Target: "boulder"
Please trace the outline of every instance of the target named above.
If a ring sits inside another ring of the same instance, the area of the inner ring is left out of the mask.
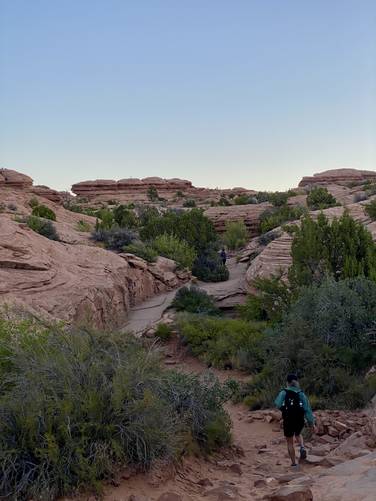
[[[313,501],[313,495],[311,490],[309,486],[295,485],[289,485],[281,488],[267,498],[271,501]]]
[[[32,178],[26,175],[13,170],[8,169],[4,168],[0,168],[0,185],[8,188],[19,189],[23,190],[28,188],[32,186],[33,182]]]

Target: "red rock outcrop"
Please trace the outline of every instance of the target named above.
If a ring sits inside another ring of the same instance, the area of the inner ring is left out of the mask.
[[[15,189],[26,189],[31,187],[33,183],[33,179],[26,175],[13,170],[8,169],[4,168],[0,168],[0,188],[3,187]]]
[[[130,202],[144,202],[148,201],[148,190],[153,187],[157,189],[158,195],[161,198],[170,201],[177,200],[183,203],[184,199],[192,198],[199,202],[208,202],[218,200],[223,195],[236,195],[244,193],[252,194],[256,192],[242,188],[235,188],[228,190],[224,190],[194,187],[190,181],[176,178],[169,179],[165,179],[158,177],[148,177],[143,179],[133,178],[122,179],[118,181],[110,180],[101,180],[85,181],[74,184],[71,189],[76,195],[93,203],[114,200],[121,203]]]
[[[315,185],[325,185],[332,184],[347,185],[353,183],[360,184],[364,182],[371,181],[376,182],[376,171],[359,170],[351,168],[343,168],[341,169],[337,169],[329,170],[314,174],[313,176],[306,176],[300,181],[299,186],[300,187]]]
[[[266,210],[272,207],[269,203],[263,203],[259,204],[237,205],[225,207],[211,207],[206,210],[205,214],[213,223],[217,231],[221,233],[225,231],[226,224],[229,222],[243,221],[247,228],[251,237],[253,237],[259,234],[259,229],[260,215]]]
[[[80,245],[73,245],[52,241],[13,221],[6,215],[0,215],[0,233],[2,237],[0,244],[0,303],[18,306],[48,319],[58,319],[70,322],[89,322],[97,327],[119,326],[125,321],[129,307],[159,292],[175,287],[188,279],[188,274],[177,271],[176,266],[172,261],[167,267],[165,260],[150,265],[141,259],[129,254],[119,255],[94,246]]]
[[[59,192],[48,187],[43,185],[36,185],[38,186],[33,186],[32,190],[32,194],[33,193],[49,200],[56,203],[62,203],[63,199],[62,195]]]

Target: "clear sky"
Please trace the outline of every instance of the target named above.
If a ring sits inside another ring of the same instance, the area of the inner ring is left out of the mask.
[[[330,168],[351,167],[376,170],[376,0],[0,0],[0,165],[30,174],[37,183],[64,190],[79,180],[153,176],[190,178],[197,186],[225,187],[240,186],[259,189],[282,189],[294,186],[302,176]]]

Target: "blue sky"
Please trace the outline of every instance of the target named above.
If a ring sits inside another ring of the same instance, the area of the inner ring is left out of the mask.
[[[74,182],[89,179],[157,176],[190,178],[197,186],[227,187],[238,186],[260,189],[282,189],[294,186],[302,176],[330,168],[349,167],[376,169],[376,2],[372,0],[28,0],[0,0],[0,166],[27,172],[38,183],[65,190]]]

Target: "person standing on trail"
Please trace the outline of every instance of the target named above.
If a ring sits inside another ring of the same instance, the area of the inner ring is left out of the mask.
[[[227,254],[226,253],[225,248],[222,248],[221,253],[220,251],[220,256],[223,264],[226,265],[227,258]]]
[[[284,436],[286,437],[288,451],[293,467],[297,467],[294,443],[294,435],[300,446],[300,459],[306,459],[307,453],[304,444],[303,438],[301,434],[306,420],[309,426],[314,427],[315,421],[308,398],[299,387],[298,378],[296,374],[289,374],[287,377],[287,387],[280,392],[275,401],[276,407],[282,411]]]

